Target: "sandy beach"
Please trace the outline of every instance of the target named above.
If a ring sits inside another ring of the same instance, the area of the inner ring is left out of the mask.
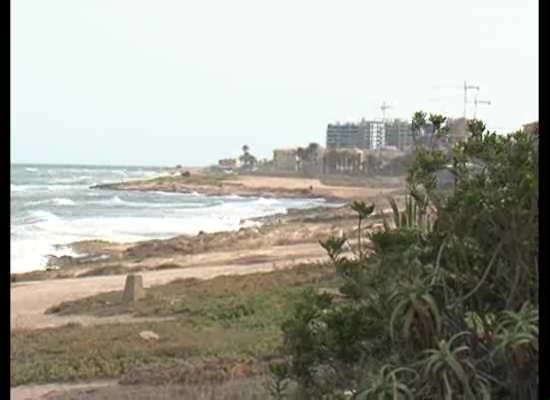
[[[128,314],[108,316],[78,315],[60,315],[46,312],[53,307],[103,293],[123,290],[127,274],[137,272],[142,274],[145,289],[187,278],[209,279],[221,276],[285,270],[299,265],[328,262],[328,256],[318,242],[333,236],[356,237],[356,216],[346,203],[356,198],[375,202],[381,210],[387,207],[386,196],[398,194],[400,187],[394,184],[386,187],[337,186],[322,183],[317,179],[300,179],[247,176],[214,179],[198,172],[193,178],[169,177],[107,185],[97,189],[157,191],[191,191],[208,195],[228,195],[271,197],[324,198],[342,204],[322,206],[310,209],[290,209],[287,213],[248,220],[246,226],[236,231],[177,236],[166,240],[151,240],[135,243],[121,243],[92,240],[73,243],[71,247],[78,253],[86,253],[87,257],[63,257],[51,260],[52,269],[12,275],[11,294],[11,334],[65,327],[75,324],[84,328],[108,324],[163,323],[174,318],[159,316],[138,317]],[[20,386],[12,389],[12,395],[16,398],[64,392],[64,385]],[[373,217],[374,225],[380,227],[380,217]],[[96,382],[82,383],[84,388],[92,387]],[[116,382],[107,382],[108,388],[116,388]]]
[[[120,289],[125,273],[139,271],[146,273],[148,286],[186,276],[207,278],[218,273],[242,273],[250,270],[287,266],[300,262],[323,259],[324,253],[317,242],[341,231],[353,229],[353,213],[346,207],[321,207],[308,210],[291,210],[288,214],[262,218],[251,222],[252,227],[242,228],[237,232],[223,232],[190,236],[184,235],[165,240],[153,240],[131,244],[96,241],[88,241],[72,243],[74,250],[89,255],[81,259],[66,257],[52,261],[58,268],[21,274],[12,277],[12,329],[18,326],[39,327],[43,322],[33,323],[33,319],[40,320],[43,310],[54,303],[91,295],[99,292]],[[250,176],[212,178],[199,170],[195,170],[192,178],[176,177],[161,178],[104,185],[97,187],[119,190],[166,191],[193,191],[203,194],[224,194],[256,196],[293,196],[298,197],[307,191],[310,197],[320,197],[336,200],[343,204],[354,199],[364,199],[382,202],[385,197],[399,190],[397,185],[386,187],[338,186],[324,184],[317,179]],[[43,302],[36,293],[43,293]],[[33,280],[33,284],[23,282]]]
[[[339,180],[334,177],[330,179],[304,178],[283,178],[279,177],[247,175],[243,176],[225,175],[209,175],[202,171],[196,171],[196,173],[188,177],[176,176],[99,185],[94,187],[100,189],[148,191],[183,192],[194,192],[209,196],[237,195],[244,197],[313,198],[323,198],[329,201],[346,202],[355,199],[365,199],[387,194],[404,188],[402,178],[366,179],[357,184],[346,186],[333,184]]]
[[[224,232],[194,236],[181,236],[166,240],[153,240],[134,244],[114,243],[99,241],[78,242],[73,244],[74,249],[92,255],[82,259],[67,257],[57,262],[63,266],[58,269],[20,274],[12,278],[11,303],[11,317],[12,329],[29,329],[63,325],[70,321],[59,317],[44,315],[44,311],[55,304],[93,295],[102,292],[122,289],[126,273],[138,271],[143,274],[147,286],[165,283],[178,278],[193,277],[205,279],[221,274],[235,274],[289,267],[300,263],[326,260],[326,255],[317,242],[340,232],[352,230],[354,226],[353,214],[348,208],[319,208],[311,210],[291,210],[289,214],[259,219],[260,227],[241,228],[238,232]],[[162,178],[135,182],[127,182],[107,186],[121,190],[169,190],[184,191],[189,190],[211,194],[220,192],[241,195],[279,195],[283,192],[288,195],[297,196],[307,187],[313,187],[312,196],[339,199],[343,202],[358,198],[371,199],[380,199],[397,189],[323,185],[318,179],[301,179],[247,176],[223,180],[223,189],[211,183],[205,185],[204,174],[199,174],[199,179]]]

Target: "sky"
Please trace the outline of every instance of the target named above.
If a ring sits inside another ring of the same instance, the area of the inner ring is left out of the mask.
[[[18,0],[11,3],[11,161],[17,163],[66,163],[119,165],[198,166],[214,163],[220,158],[238,156],[245,143],[258,158],[270,157],[273,149],[324,142],[327,123],[382,118],[381,104],[385,102],[391,106],[385,117],[410,119],[414,111],[440,112],[452,117],[463,116],[463,82],[480,87],[479,100],[489,100],[491,105],[479,105],[477,115],[491,130],[510,131],[538,118],[538,0],[391,0],[377,1],[355,0],[229,0],[103,0],[85,1],[63,0]],[[473,115],[473,103],[468,107],[468,117]]]

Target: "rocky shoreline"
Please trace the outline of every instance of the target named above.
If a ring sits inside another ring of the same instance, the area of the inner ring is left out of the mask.
[[[193,175],[179,175],[132,181],[95,185],[90,189],[137,191],[154,191],[176,193],[196,193],[206,196],[228,196],[300,199],[323,199],[328,202],[337,202],[348,201],[358,198],[367,198],[380,193],[388,193],[403,190],[402,186],[395,183],[395,177],[388,182],[378,179],[371,182],[349,186],[336,186],[332,184],[326,184],[317,179],[311,178],[285,178],[254,176],[241,176],[230,174],[212,174],[200,173]]]
[[[91,189],[96,189],[122,191],[154,191],[174,193],[197,193],[206,197],[229,196],[268,198],[293,199],[323,199],[329,202],[337,202],[342,200],[341,198],[315,192],[312,188],[296,189],[272,188],[265,187],[255,188],[248,187],[231,182],[220,183],[216,186],[212,185],[204,185],[189,183],[184,179],[168,182],[160,180],[115,183],[109,184],[103,184],[92,186]]]
[[[229,263],[249,257],[262,258],[261,253],[272,253],[277,246],[290,247],[299,244],[313,244],[335,233],[345,225],[353,226],[354,216],[349,207],[326,207],[322,206],[305,210],[291,209],[285,214],[280,214],[243,221],[243,227],[236,231],[226,231],[211,233],[200,233],[196,235],[180,235],[170,239],[156,239],[133,243],[120,243],[98,240],[81,241],[65,245],[82,256],[50,257],[48,269],[24,273],[12,274],[12,283],[34,280],[56,279],[105,275],[115,275],[147,270],[178,268],[186,267],[193,257],[209,260],[212,254],[221,255]]]
[[[292,187],[274,187],[273,183],[267,188],[261,185],[249,186],[235,181],[233,176],[196,174],[192,176],[174,176],[99,185],[92,187],[99,190],[127,190],[189,193],[193,192],[208,196],[236,195],[245,197],[308,198],[325,198],[331,204],[305,209],[290,209],[284,213],[241,221],[241,228],[237,231],[206,233],[201,232],[197,235],[180,235],[170,239],[149,240],[135,243],[118,243],[100,240],[87,240],[65,245],[81,256],[50,257],[47,269],[28,273],[12,274],[12,282],[122,274],[136,271],[191,267],[193,256],[208,261],[218,257],[228,263],[249,258],[256,259],[273,259],[272,255],[264,258],[260,253],[273,253],[278,246],[284,246],[289,254],[295,252],[294,245],[314,245],[332,235],[352,230],[356,222],[353,211],[344,205],[349,202],[349,192],[335,196],[326,191],[303,189],[302,183],[308,183],[312,180],[292,181]],[[380,202],[387,194],[368,196],[368,201]],[[278,255],[284,257],[284,252]]]

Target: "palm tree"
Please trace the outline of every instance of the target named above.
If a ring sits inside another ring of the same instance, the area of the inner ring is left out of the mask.
[[[313,142],[309,144],[307,150],[309,162],[310,161],[316,164],[318,153],[320,146],[318,143]]]
[[[297,150],[297,158],[296,162],[297,164],[297,168],[298,172],[300,170],[302,165],[302,161],[305,159],[305,155],[306,151],[304,148],[300,147],[298,147]]]
[[[413,135],[413,142],[416,147],[418,136],[419,136],[423,126],[426,124],[426,118],[427,114],[426,113],[422,111],[417,111],[419,112],[415,112],[413,116],[412,121],[411,127]]]
[[[252,167],[256,164],[258,163],[258,161],[255,156],[253,156],[250,152],[250,147],[247,145],[243,145],[242,148],[243,153],[239,158],[240,162],[241,160],[242,166],[246,169]]]
[[[245,167],[249,165],[251,161],[251,156],[249,152],[250,148],[249,146],[245,144],[242,147],[243,154],[241,155],[239,159],[243,165]]]
[[[443,125],[447,120],[447,118],[441,115],[437,114],[430,114],[429,119],[433,126],[433,135],[431,139],[431,143],[432,149],[435,148],[438,141],[444,142],[448,133],[448,127]]]
[[[306,163],[309,172],[313,171],[313,167],[317,164],[318,151],[320,147],[318,143],[311,142],[305,149],[301,148],[298,149],[300,161]]]

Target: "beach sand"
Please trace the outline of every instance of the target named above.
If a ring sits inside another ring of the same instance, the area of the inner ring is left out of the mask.
[[[180,278],[192,277],[206,279],[222,274],[239,274],[291,267],[295,264],[328,260],[318,241],[343,232],[354,235],[355,217],[349,207],[321,207],[308,210],[290,210],[288,214],[261,218],[261,227],[242,228],[237,232],[224,232],[190,236],[180,236],[165,240],[154,240],[132,244],[91,241],[73,243],[73,249],[93,255],[83,260],[68,258],[60,269],[16,275],[11,288],[11,319],[12,329],[33,329],[63,325],[74,320],[44,314],[47,308],[65,301],[70,301],[108,291],[122,290],[126,274],[137,271],[143,275],[146,286],[158,285]],[[312,185],[314,195],[348,200],[360,198],[378,201],[396,190],[395,188],[376,188],[324,185],[317,179],[244,176],[223,181],[226,188],[234,189],[232,195],[244,191],[248,193],[268,192],[276,194],[283,190],[290,194]],[[178,185],[180,181],[176,179],[152,180],[117,184],[119,189],[159,190],[174,182]],[[97,323],[97,319],[81,317],[80,323]],[[187,184],[196,190],[197,184]],[[205,187],[217,187],[211,184]]]
[[[127,274],[136,271],[141,274],[146,288],[185,278],[209,279],[222,275],[238,275],[289,268],[297,265],[330,261],[319,242],[333,236],[345,235],[352,238],[357,236],[355,214],[348,205],[337,207],[320,207],[304,210],[289,210],[286,214],[257,218],[253,222],[260,225],[240,229],[239,231],[202,234],[194,236],[180,236],[165,240],[154,240],[130,244],[99,241],[74,242],[73,249],[92,255],[84,260],[68,258],[61,268],[54,270],[12,275],[11,298],[11,332],[57,327],[76,323],[85,326],[114,323],[154,322],[163,318],[142,319],[127,315],[100,317],[81,315],[60,316],[55,314],[46,314],[46,310],[63,302],[72,301],[110,291],[122,291]],[[323,184],[318,179],[243,176],[229,179],[191,182],[180,178],[162,179],[117,184],[115,190],[143,190],[194,191],[206,194],[229,194],[274,197],[284,196],[303,197],[306,191],[311,197],[322,197],[344,203],[357,199],[376,202],[379,211],[387,211],[386,197],[393,194],[399,199],[400,186],[392,184],[387,187],[339,186]],[[53,384],[11,388],[13,398],[59,393],[75,388]],[[381,227],[381,215],[371,217],[374,230]],[[107,386],[109,390],[116,390],[116,382],[98,382],[99,386]]]
[[[354,185],[341,186],[333,184],[338,181],[337,177],[321,180],[314,178],[287,178],[264,176],[257,176],[209,175],[202,173],[188,177],[178,176],[164,177],[144,180],[98,185],[94,187],[100,189],[146,191],[187,192],[194,192],[209,196],[237,195],[242,196],[288,198],[323,198],[327,200],[340,202],[358,199],[365,199],[388,194],[404,189],[404,180],[399,178],[367,179],[359,181]]]

